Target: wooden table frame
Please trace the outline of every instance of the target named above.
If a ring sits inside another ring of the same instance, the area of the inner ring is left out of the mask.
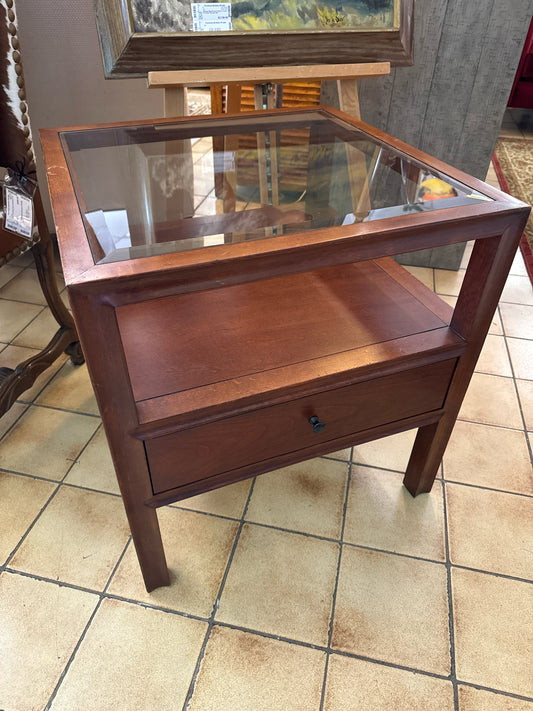
[[[345,447],[411,428],[419,428],[403,483],[413,496],[430,491],[503,288],[529,212],[525,204],[389,136],[327,106],[319,110],[345,121],[436,170],[494,199],[479,204],[307,232],[305,236],[293,235],[95,266],[56,128],[43,130],[41,134],[66,283],[86,359],[95,390],[146,587],[150,590],[170,582],[155,508],[228,483]],[[176,298],[187,295],[203,298],[214,288],[259,284],[266,279],[297,279],[315,270],[336,269],[376,259],[377,268],[392,278],[419,303],[423,304],[446,325],[423,336],[428,344],[422,358],[409,351],[408,339],[404,356],[393,361],[373,361],[372,348],[360,368],[338,366],[327,375],[281,380],[275,389],[249,390],[230,397],[224,387],[212,389],[207,402],[189,403],[184,393],[177,412],[174,398],[161,398],[156,418],[135,399],[130,364],[118,323],[130,307],[155,299]],[[178,489],[156,492],[153,487],[145,442],[163,442],[190,424],[210,426],[236,414],[246,418],[258,408],[276,407],[316,393],[372,380],[386,383],[387,376],[402,378],[413,367],[442,369],[443,358],[454,359],[453,374],[448,377],[443,405],[396,421],[360,430],[326,442],[318,441],[302,450],[273,454],[268,461],[257,462],[214,476],[208,481],[188,481]],[[389,255],[473,240],[475,244],[456,307],[454,311],[395,263],[381,258]],[[203,121],[205,116],[181,119],[160,119],[158,124]],[[265,120],[301,112],[279,110],[265,113]],[[442,340],[438,346],[431,345],[430,340],[442,332]]]

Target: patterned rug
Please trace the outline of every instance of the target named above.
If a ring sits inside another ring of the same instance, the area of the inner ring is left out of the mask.
[[[533,139],[523,138],[509,138],[503,137],[498,140],[493,158],[493,163],[502,189],[517,198],[531,205],[533,204]],[[533,216],[530,216],[520,246],[530,278],[533,284]]]

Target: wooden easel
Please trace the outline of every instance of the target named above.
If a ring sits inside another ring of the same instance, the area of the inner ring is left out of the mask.
[[[161,88],[165,90],[164,99],[164,113],[166,117],[187,115],[187,88],[220,86],[237,87],[250,84],[257,88],[265,84],[281,84],[297,81],[315,81],[334,80],[338,82],[340,109],[360,119],[360,109],[357,83],[359,79],[383,76],[390,73],[390,62],[373,63],[292,66],[270,67],[261,67],[176,71],[148,72],[148,87],[153,88]],[[240,108],[240,92],[228,93],[228,113],[238,112]],[[262,103],[255,108],[263,109]]]
[[[258,110],[275,108],[276,103],[274,86],[295,82],[332,80],[337,82],[340,109],[360,120],[360,110],[358,84],[359,79],[383,76],[390,73],[390,62],[374,63],[264,67],[255,67],[176,71],[148,72],[148,87],[164,89],[164,117],[186,116],[188,112],[187,88],[210,87],[212,99],[222,87],[227,87],[225,108],[227,113],[240,113],[241,105],[242,86],[252,85],[254,90],[254,108]],[[347,163],[353,199],[353,212],[364,210],[369,200],[369,194],[366,167],[361,165],[361,157],[351,146],[347,146]],[[264,205],[269,204],[269,192],[267,174],[266,143],[264,134],[259,134],[258,138],[260,202]],[[237,174],[225,174],[224,201],[224,212],[233,211],[237,186]],[[274,177],[271,182],[271,205],[278,206],[278,182]],[[278,176],[276,151],[270,151],[270,168],[272,176]],[[275,131],[269,137],[271,147],[276,145]],[[232,150],[237,147],[226,144],[225,150]],[[191,156],[190,169],[192,185],[192,160]],[[221,111],[221,106],[217,106],[215,113]],[[226,141],[231,141],[233,137],[227,137]],[[186,151],[183,146],[177,150]]]

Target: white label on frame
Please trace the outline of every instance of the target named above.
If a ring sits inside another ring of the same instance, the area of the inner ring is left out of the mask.
[[[31,240],[33,225],[33,202],[31,198],[8,186],[5,186],[5,216],[4,225],[6,229],[16,233],[25,238]]]
[[[193,31],[198,32],[209,32],[232,31],[231,3],[218,3],[191,3],[193,22]]]

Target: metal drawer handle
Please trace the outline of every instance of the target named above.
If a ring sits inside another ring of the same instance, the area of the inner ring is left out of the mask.
[[[311,416],[313,417],[310,417],[309,421],[312,426],[313,432],[318,433],[320,433],[325,428],[326,424],[322,422],[320,422],[319,417],[315,415]]]

